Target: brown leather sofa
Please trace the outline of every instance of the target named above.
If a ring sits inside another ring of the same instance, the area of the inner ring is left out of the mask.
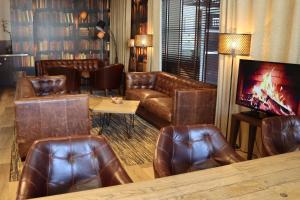
[[[126,92],[125,90],[126,99],[131,100],[140,100],[141,102],[136,113],[158,128],[170,125],[203,124],[202,123],[210,124],[215,122],[214,121],[216,102],[216,86],[205,83],[182,78],[163,72],[132,72],[126,74]]]
[[[15,120],[16,142],[18,146],[19,153],[22,160],[25,158],[29,148],[35,140],[43,138],[51,137],[75,135],[86,135],[90,134],[90,125],[88,107],[88,95],[65,95],[65,76],[56,76],[52,77],[46,76],[44,77],[23,77],[18,80],[15,97]]]
[[[300,150],[300,116],[276,116],[274,117],[264,118],[262,121],[262,139],[263,147],[264,153],[263,151],[264,156],[270,156],[285,153],[296,151]]]
[[[126,172],[110,147],[104,137],[96,136],[74,136],[70,137],[66,137],[38,140],[32,145],[26,159],[20,180],[16,199],[21,200],[30,198],[34,198],[65,193],[110,186],[131,183],[132,181]]]
[[[97,70],[105,65],[103,61],[98,59],[74,59],[72,60],[44,60],[36,61],[35,64],[36,75],[41,76],[47,74],[47,68],[50,67],[69,67],[74,68],[81,72],[85,72],[88,71],[88,72]]]
[[[202,124],[203,125],[169,126],[161,129],[156,146],[155,154],[153,164],[155,176],[157,178],[179,174],[199,170],[216,167],[241,161],[245,160],[238,155],[226,141],[219,129],[212,125],[208,125]]]

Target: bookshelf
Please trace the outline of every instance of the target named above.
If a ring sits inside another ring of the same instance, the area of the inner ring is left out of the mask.
[[[148,12],[148,0],[132,0],[131,15],[131,38],[135,38],[135,35],[142,34],[147,34],[147,30],[148,16],[147,18]],[[147,62],[146,61],[147,50],[142,48],[137,47],[135,52],[136,54],[137,62],[135,63],[130,63],[129,67],[129,71],[138,71],[143,72],[141,71],[146,71]],[[133,52],[132,51],[130,57],[132,57],[133,56]]]
[[[109,21],[110,0],[11,0],[11,17],[12,31],[13,53],[26,53],[30,55],[21,59],[17,66],[28,68],[33,68],[35,60],[56,59],[82,59],[91,58],[108,59],[104,48],[105,40],[99,40],[96,38],[95,25],[100,19],[107,22]],[[88,14],[86,19],[80,19],[80,13],[85,10]]]

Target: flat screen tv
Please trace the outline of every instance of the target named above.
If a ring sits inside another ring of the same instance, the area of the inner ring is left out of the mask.
[[[298,64],[279,63],[254,60],[247,60],[241,59],[239,65],[238,80],[237,87],[236,104],[248,107],[256,111],[260,111],[271,114],[280,115],[300,115],[300,65]]]

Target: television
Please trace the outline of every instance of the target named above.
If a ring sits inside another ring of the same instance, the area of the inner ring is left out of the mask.
[[[236,104],[248,107],[253,110],[275,115],[300,115],[300,65],[298,64],[281,63],[264,61],[241,59],[239,65],[236,99]]]

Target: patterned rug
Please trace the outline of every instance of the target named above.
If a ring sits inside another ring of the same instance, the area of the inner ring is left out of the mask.
[[[159,130],[157,129],[141,118],[135,115],[135,123],[134,127],[131,132],[131,138],[127,138],[127,130],[125,125],[124,116],[116,114],[112,114],[109,126],[105,126],[102,131],[102,135],[106,138],[114,151],[122,162],[129,166],[136,165],[142,165],[147,163],[152,162],[153,159],[155,146]],[[12,146],[11,160],[10,181],[18,181],[22,167],[22,163],[19,158],[17,151],[17,145],[14,143]],[[95,120],[93,120],[93,128],[90,133],[97,136],[99,129],[96,125]]]

